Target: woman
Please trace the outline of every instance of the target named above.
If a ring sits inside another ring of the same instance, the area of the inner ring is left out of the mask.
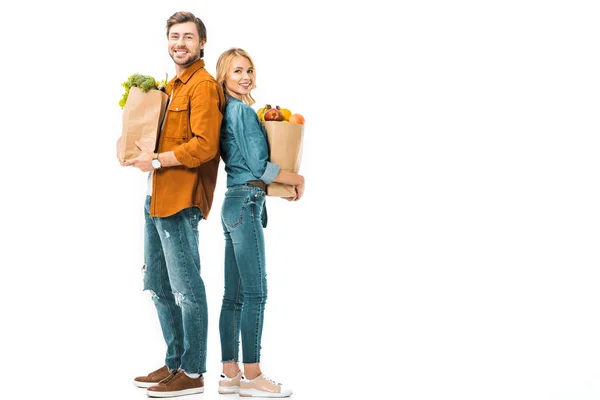
[[[250,92],[255,88],[254,62],[243,49],[231,48],[222,54],[217,63],[216,80],[223,87],[227,101],[221,132],[220,150],[227,175],[227,189],[222,209],[222,222],[225,238],[225,287],[220,319],[220,329],[223,369],[219,386],[219,393],[238,393],[242,396],[263,397],[287,397],[293,394],[291,390],[263,375],[260,366],[260,353],[265,303],[267,298],[267,290],[263,228],[266,221],[265,208],[265,189],[268,183],[277,182],[293,185],[296,190],[296,196],[287,200],[300,200],[304,191],[304,176],[279,169],[278,165],[268,161],[268,146],[266,134],[255,112],[250,106],[255,102]],[[244,370],[243,375],[239,365],[239,341],[241,335]]]

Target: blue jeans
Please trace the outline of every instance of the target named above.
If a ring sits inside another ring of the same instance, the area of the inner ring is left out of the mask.
[[[172,216],[164,218],[150,217],[149,213],[151,197],[147,196],[145,205],[144,266],[144,290],[151,291],[153,301],[156,307],[161,328],[167,347],[165,363],[171,370],[180,368],[189,373],[204,373],[206,369],[207,327],[208,315],[205,288],[200,272],[198,224],[202,216],[201,211],[195,207],[185,209]]]
[[[230,187],[225,195],[221,216],[225,239],[225,260],[224,293],[219,324],[222,355],[222,362],[239,362],[239,340],[241,335],[243,363],[260,363],[260,354],[264,312],[267,296],[267,285],[265,263],[265,247],[262,222],[265,197],[265,192],[260,188],[248,185]]]

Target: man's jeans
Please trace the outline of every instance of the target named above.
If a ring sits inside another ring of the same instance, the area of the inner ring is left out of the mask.
[[[248,185],[230,187],[225,196],[222,209],[222,222],[225,238],[225,287],[219,323],[222,353],[222,362],[239,361],[239,338],[241,329],[243,363],[260,363],[260,355],[264,310],[267,297],[267,287],[265,263],[265,247],[262,220],[265,198],[265,192],[260,188]]]
[[[172,216],[164,218],[150,217],[149,213],[151,197],[147,196],[145,205],[144,270],[144,290],[150,290],[157,310],[162,332],[167,345],[166,364],[169,369],[176,369],[180,368],[189,373],[204,373],[206,369],[207,331],[208,315],[205,288],[200,273],[198,223],[202,216],[201,211],[195,207],[185,209]]]

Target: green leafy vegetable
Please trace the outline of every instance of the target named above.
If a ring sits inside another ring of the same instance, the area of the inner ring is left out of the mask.
[[[166,74],[164,81],[157,81],[151,76],[136,73],[130,76],[129,76],[127,80],[121,84],[125,89],[125,90],[119,102],[119,105],[122,109],[125,106],[131,87],[137,87],[144,92],[148,92],[150,90],[158,90],[165,91],[168,80],[168,75]]]

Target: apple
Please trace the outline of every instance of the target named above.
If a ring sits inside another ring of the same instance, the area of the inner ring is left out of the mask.
[[[263,117],[265,121],[283,121],[284,118],[279,109],[275,108],[270,108],[264,112]]]

